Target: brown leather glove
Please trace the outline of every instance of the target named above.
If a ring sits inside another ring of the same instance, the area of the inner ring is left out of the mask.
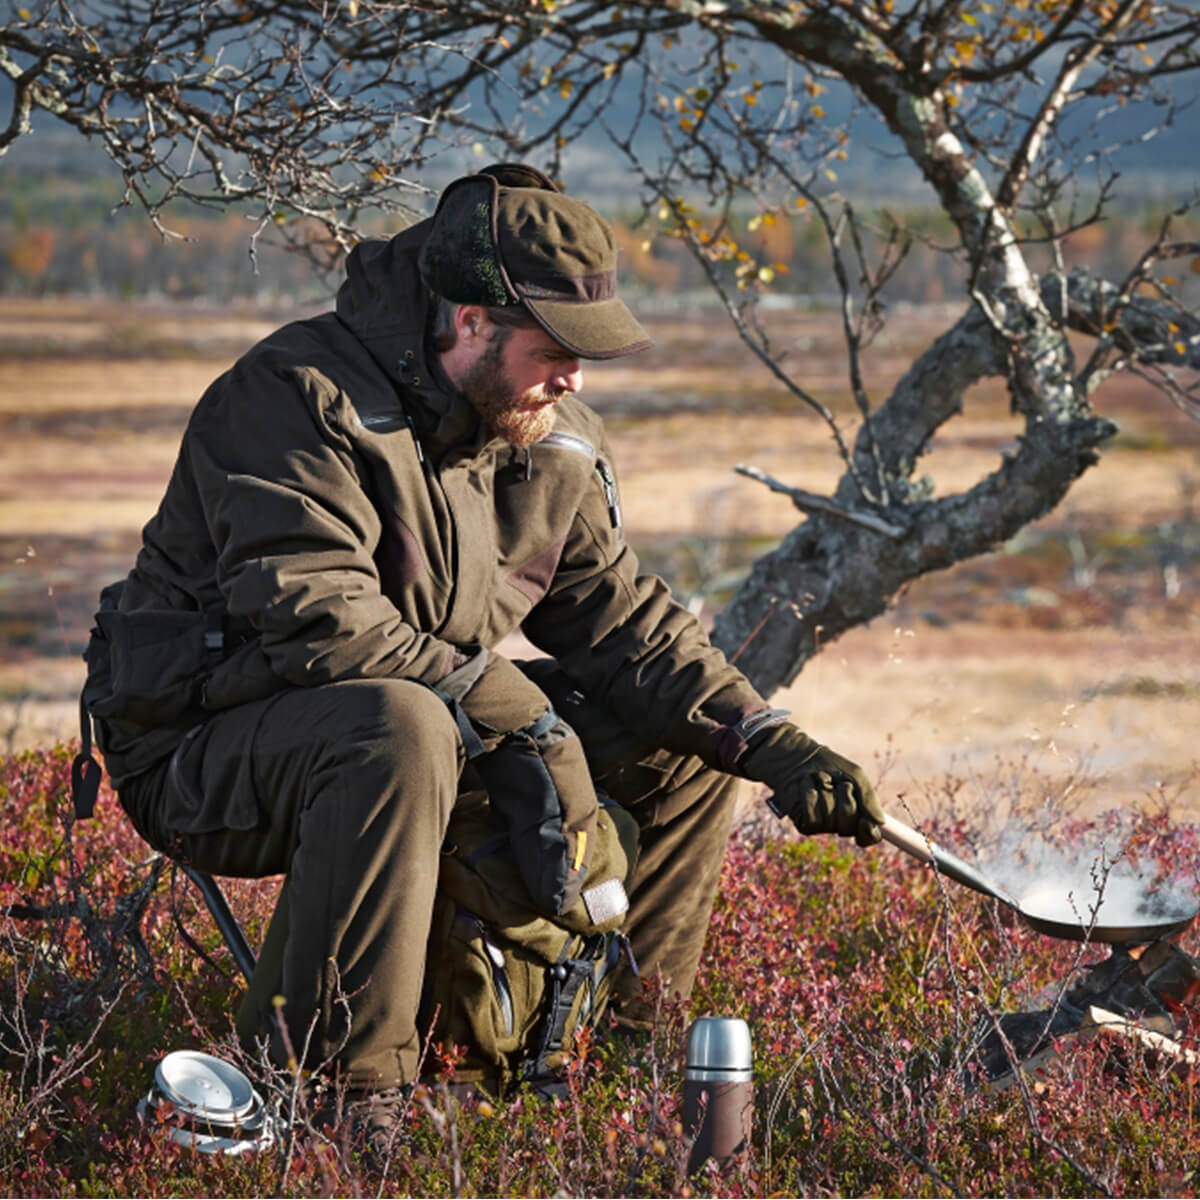
[[[854,836],[860,847],[879,843],[884,814],[872,786],[862,768],[815,741],[789,722],[770,727],[746,749],[736,768],[748,779],[767,784],[773,792],[767,803],[778,816],[790,818],[802,834],[835,833],[844,837]]]

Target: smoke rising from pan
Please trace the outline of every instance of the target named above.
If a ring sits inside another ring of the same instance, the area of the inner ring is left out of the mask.
[[[1195,914],[1200,902],[1193,882],[1171,876],[1154,862],[1135,862],[1129,855],[1103,842],[1073,849],[1048,843],[1035,833],[1007,830],[981,863],[990,878],[1018,899],[1022,911],[1033,917],[1087,928],[1092,925],[1118,926],[1186,920]]]

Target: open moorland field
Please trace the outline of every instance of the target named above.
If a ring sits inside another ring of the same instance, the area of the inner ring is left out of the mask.
[[[456,1070],[454,1048],[432,1044],[393,1151],[376,1167],[354,1154],[347,1130],[319,1133],[301,1078],[240,1050],[230,1030],[241,981],[197,895],[147,853],[106,785],[93,820],[73,822],[67,791],[75,723],[81,652],[98,588],[126,570],[165,483],[188,410],[212,376],[288,314],[0,301],[0,903],[9,919],[0,922],[0,1192],[8,1196],[763,1195],[995,1196],[1197,1195],[1200,1130],[1194,1119],[1197,962],[1160,940],[1140,955],[1050,935],[885,847],[863,854],[839,839],[793,837],[751,797],[729,850],[691,1005],[668,1001],[644,1040],[615,1038],[606,1019],[577,1039],[566,1064],[566,1102],[537,1103],[527,1088],[493,1102],[453,1100],[442,1082]],[[1123,432],[1059,510],[993,554],[915,583],[885,616],[829,645],[777,699],[809,730],[873,768],[885,804],[931,820],[935,837],[1062,884],[1119,848],[1165,886],[1194,894],[1200,850],[1200,656],[1195,651],[1200,611],[1200,425],[1126,384],[1104,402]],[[622,478],[629,539],[699,612],[711,615],[742,571],[796,520],[788,502],[732,472],[739,462],[818,492],[838,473],[828,430],[795,409],[716,316],[640,309],[658,345],[640,359],[587,370],[586,395],[606,416]],[[280,1120],[279,1152],[221,1158],[175,1144],[171,1120],[139,1122],[136,1112],[164,1052],[200,1048],[243,1066]],[[688,1173],[694,1133],[682,1105],[684,1028],[706,1012],[745,1018],[753,1036],[755,1115],[750,1151],[725,1167]],[[939,489],[957,489],[988,470],[1018,431],[1000,389],[980,389],[927,459]],[[802,366],[805,382],[852,427],[834,316],[777,312],[773,334]],[[867,366],[877,396],[950,317],[944,312],[899,312]],[[227,889],[252,945],[262,944],[279,880],[227,880]],[[1179,1040],[1154,1041],[1096,1012],[1140,1013],[1149,996]],[[1013,1069],[1031,1053],[1052,1055],[1035,1077]],[[1194,926],[1178,938],[1187,956],[1200,952]]]
[[[908,802],[917,813],[951,805],[1002,811],[1018,794],[1091,810],[1168,800],[1179,815],[1200,812],[1196,729],[1200,723],[1200,427],[1134,381],[1110,385],[1099,406],[1122,426],[1114,444],[1056,512],[992,555],[915,583],[889,613],[828,647],[776,701],[790,707],[801,725],[875,769],[889,802]],[[0,300],[0,752],[74,736],[83,644],[97,589],[126,570],[168,476],[187,411],[209,381],[243,349],[292,314],[90,302]],[[634,360],[588,368],[584,394],[607,419],[621,476],[628,534],[647,567],[667,575],[682,596],[711,613],[745,564],[785,532],[798,517],[786,500],[733,473],[735,463],[752,464],[781,479],[819,492],[835,479],[839,467],[828,431],[786,397],[738,342],[720,313],[656,312],[652,303],[640,306],[657,346]],[[1000,387],[979,389],[927,458],[939,491],[960,487],[989,468],[1019,430]],[[775,334],[812,389],[853,428],[836,316],[798,310],[775,316]],[[876,396],[947,321],[945,311],[898,312],[866,364]]]

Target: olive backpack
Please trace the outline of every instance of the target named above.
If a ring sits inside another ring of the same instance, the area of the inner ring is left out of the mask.
[[[626,884],[636,845],[636,824],[626,812],[602,796],[595,845],[579,902],[564,914],[552,917],[532,907],[512,856],[506,832],[492,819],[485,794],[459,802],[444,844],[426,964],[421,1025],[431,1031],[432,1043],[442,1056],[457,1057],[455,1078],[503,1091],[526,1080],[543,1089],[556,1077],[581,1025],[594,1023],[605,1009],[615,969],[624,957],[637,973],[621,928],[627,911]]]

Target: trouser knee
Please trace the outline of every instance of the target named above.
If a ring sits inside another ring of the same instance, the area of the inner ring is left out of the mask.
[[[459,737],[450,712],[432,690],[408,680],[365,680],[289,690],[269,699],[218,713],[191,732],[172,757],[122,790],[122,800],[142,835],[159,849],[219,874],[259,876],[286,872],[307,815],[327,802],[344,810],[411,807],[443,823],[449,817],[461,767]]]
[[[308,735],[314,738],[318,759],[337,770],[352,761],[358,770],[366,763],[388,769],[420,770],[422,763],[431,762],[457,769],[460,764],[459,738],[455,724],[446,705],[431,689],[410,680],[355,680],[328,686],[328,702],[318,721],[309,725]]]

